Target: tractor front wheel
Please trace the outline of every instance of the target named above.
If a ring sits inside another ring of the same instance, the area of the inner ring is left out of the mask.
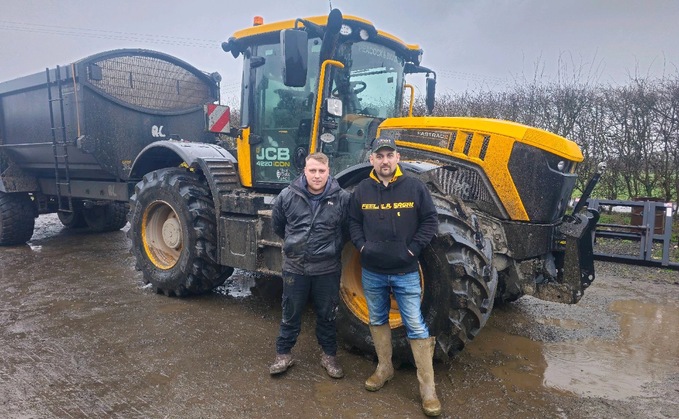
[[[151,284],[156,292],[168,295],[182,296],[207,292],[220,285],[232,274],[233,268],[219,265],[217,258],[217,237],[216,218],[213,200],[208,187],[200,179],[196,174],[180,168],[165,168],[147,174],[136,186],[134,195],[130,199],[130,228],[128,235],[132,242],[131,252],[135,256],[137,269],[143,272],[145,282]]]

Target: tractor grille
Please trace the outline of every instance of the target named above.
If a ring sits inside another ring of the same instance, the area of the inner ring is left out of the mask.
[[[433,170],[431,173],[432,177],[436,180],[442,192],[448,195],[454,195],[464,200],[478,200],[492,204],[494,201],[489,192],[480,175],[475,171],[469,168],[462,166],[456,166],[454,167],[446,166]]]
[[[209,84],[195,74],[177,64],[154,57],[134,55],[107,58],[88,65],[89,83],[97,88],[102,92],[129,105],[153,110],[178,111],[194,108],[213,101]]]

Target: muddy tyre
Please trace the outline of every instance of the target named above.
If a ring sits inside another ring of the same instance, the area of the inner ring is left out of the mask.
[[[492,242],[483,237],[476,217],[461,203],[433,194],[439,215],[438,233],[430,244],[420,255],[420,272],[423,284],[422,313],[432,336],[436,336],[435,358],[445,360],[459,352],[476,336],[488,319],[492,309],[498,282],[497,273],[491,264],[492,256]],[[353,245],[349,243],[344,247],[340,307],[337,324],[339,334],[348,347],[367,353],[375,354],[369,330],[367,305],[362,292],[359,255]],[[393,296],[389,315],[395,360],[413,361],[405,330]]]
[[[84,208],[82,213],[85,222],[89,229],[95,232],[108,232],[120,230],[127,224],[127,216],[129,209],[129,204],[120,202],[113,202],[105,205],[98,205],[88,208]]]
[[[233,268],[222,266],[217,262],[217,231],[214,204],[209,189],[196,174],[177,168],[166,168],[149,173],[136,185],[134,194],[130,200],[131,209],[129,217],[131,226],[127,234],[132,243],[131,251],[136,259],[136,268],[142,271],[145,283],[150,283],[155,291],[170,296],[184,296],[205,293],[222,284],[233,273]]]
[[[27,193],[8,193],[0,192],[0,246],[5,246],[23,244],[30,240],[33,234],[35,222],[35,215],[34,205],[30,197]]]
[[[57,212],[58,217],[63,226],[69,229],[73,229],[85,227],[87,226],[84,216],[83,211],[84,209],[81,202],[73,202],[73,212]]]

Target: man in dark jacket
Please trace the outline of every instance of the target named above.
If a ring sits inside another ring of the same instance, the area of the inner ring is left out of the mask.
[[[291,351],[301,330],[301,318],[310,296],[316,313],[316,337],[323,350],[321,364],[332,378],[341,378],[344,374],[336,356],[337,346],[335,319],[339,300],[339,285],[341,269],[342,232],[346,217],[350,195],[340,187],[336,180],[330,176],[328,157],[320,152],[306,156],[305,172],[281,192],[273,203],[272,220],[274,232],[283,239],[283,286],[282,319],[276,345],[277,356],[270,368],[271,375],[284,373],[294,362]]]
[[[349,209],[349,226],[352,241],[360,253],[362,269],[362,283],[368,307],[370,330],[378,358],[377,370],[365,382],[366,390],[377,391],[393,377],[391,330],[389,325],[390,291],[396,299],[416,364],[423,409],[426,415],[437,416],[441,413],[440,403],[436,395],[432,362],[435,342],[435,338],[430,336],[422,315],[420,302],[421,292],[418,257],[437,232],[437,212],[430,194],[423,182],[414,177],[405,175],[398,164],[400,157],[395,142],[387,138],[379,138],[374,141],[370,161],[373,166],[370,176],[359,183],[353,193]]]

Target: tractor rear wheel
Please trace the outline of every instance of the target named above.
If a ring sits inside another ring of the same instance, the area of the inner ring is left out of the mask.
[[[83,217],[85,222],[90,229],[95,232],[108,232],[120,230],[127,224],[127,216],[129,209],[129,204],[121,202],[114,202],[103,205],[97,205],[83,209]]]
[[[217,234],[215,208],[209,189],[196,174],[180,168],[165,168],[147,174],[136,186],[134,195],[130,199],[130,227],[128,235],[132,242],[131,252],[136,257],[136,268],[143,272],[145,282],[151,284],[156,292],[168,295],[182,296],[205,293],[222,284],[233,273],[233,268],[219,265],[217,258]]]
[[[0,246],[23,244],[30,240],[33,234],[35,222],[35,212],[34,205],[30,196],[26,193],[8,193],[0,192]]]
[[[420,255],[420,273],[422,284],[422,312],[431,334],[437,339],[435,358],[445,360],[462,350],[467,343],[471,341],[485,324],[491,312],[497,287],[497,274],[491,264],[492,256],[492,242],[484,238],[476,218],[461,201],[454,200],[432,193],[439,215],[438,234]],[[375,353],[368,325],[368,310],[361,283],[361,271],[359,254],[351,243],[346,244],[343,254],[343,268],[340,291],[341,301],[337,324],[339,334],[348,346],[369,353]],[[392,296],[389,323],[391,327],[394,358],[401,361],[412,361],[411,352],[396,301]]]

